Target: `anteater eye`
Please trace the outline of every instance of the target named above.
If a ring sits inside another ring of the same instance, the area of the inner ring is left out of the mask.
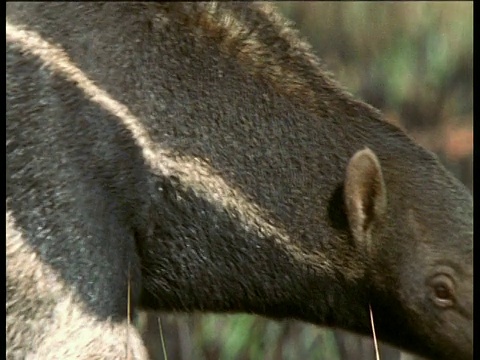
[[[453,306],[455,301],[454,288],[454,283],[452,279],[448,275],[440,274],[435,276],[432,280],[430,284],[431,288],[431,297],[434,303],[438,306],[444,308],[448,307]]]
[[[452,297],[451,296],[449,289],[444,285],[442,284],[440,284],[435,287],[435,294],[437,298],[445,300],[447,300]]]

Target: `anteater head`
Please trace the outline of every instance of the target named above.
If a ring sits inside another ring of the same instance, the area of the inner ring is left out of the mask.
[[[407,162],[411,164],[420,164],[409,169],[401,167],[402,160],[391,159],[387,162],[379,160],[373,151],[367,148],[356,153],[350,160],[347,168],[344,189],[346,212],[352,235],[357,246],[364,251],[370,265],[366,273],[371,279],[372,289],[370,296],[376,328],[384,339],[403,339],[402,346],[435,358],[464,359],[473,358],[473,205],[471,195],[432,158],[426,157],[420,162]]]
[[[62,268],[83,302],[88,303],[98,318],[127,313],[126,305],[128,259],[140,263],[142,296],[134,302],[142,307],[168,311],[240,311],[282,318],[291,317],[371,335],[368,308],[370,302],[379,339],[436,359],[472,359],[473,323],[472,197],[467,190],[447,173],[434,157],[385,123],[375,109],[354,99],[331,80],[311,51],[272,9],[236,3],[60,3],[38,4],[8,3],[7,15],[7,201],[16,207],[11,215],[22,229],[30,229],[29,244],[46,254],[41,261]],[[30,281],[17,269],[13,250],[7,253],[11,278],[25,279],[20,285],[9,285],[11,300],[8,334],[27,334],[16,325],[24,322],[21,309],[28,308]],[[32,341],[26,335],[11,348],[26,349]],[[46,299],[56,298],[57,293],[45,286]],[[46,228],[42,237],[36,229]]]

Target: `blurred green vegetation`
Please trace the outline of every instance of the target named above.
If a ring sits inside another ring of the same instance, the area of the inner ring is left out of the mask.
[[[388,120],[402,126],[420,143],[438,154],[440,158],[469,188],[473,188],[473,2],[278,2],[278,8],[295,23],[300,32],[312,45],[316,53],[344,87],[364,100],[382,110]],[[294,321],[275,322],[250,315],[162,315],[164,332],[169,360],[202,359],[206,360],[251,359],[375,359],[371,340]],[[139,326],[142,330],[153,359],[163,359],[158,326],[154,315],[139,318]],[[385,346],[381,346],[381,360],[414,358]]]
[[[294,19],[298,29],[313,45],[314,49],[343,85],[358,95],[365,94],[368,86],[370,92],[378,92],[381,100],[376,106],[400,109],[405,102],[417,102],[420,94],[420,105],[435,103],[436,94],[443,94],[446,88],[455,104],[471,110],[473,78],[473,2],[321,2],[305,2],[301,4],[286,2],[277,4],[290,19]]]

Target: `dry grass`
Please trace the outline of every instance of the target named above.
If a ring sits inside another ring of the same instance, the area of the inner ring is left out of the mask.
[[[370,303],[369,306],[370,318],[372,329],[373,339],[376,357],[376,360],[380,360],[379,350],[377,340],[374,323],[373,314]]]

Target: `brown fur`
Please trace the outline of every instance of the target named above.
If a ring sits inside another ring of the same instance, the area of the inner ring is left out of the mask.
[[[146,359],[147,356],[139,335],[134,327],[125,323],[119,324],[98,321],[82,308],[82,303],[62,282],[59,276],[33,253],[15,225],[11,212],[6,212],[6,254],[7,258],[6,279],[7,298],[6,307],[7,315],[15,314],[15,316],[7,316],[6,337],[7,344],[6,359],[112,359],[128,358],[128,345],[130,348],[130,359]]]

